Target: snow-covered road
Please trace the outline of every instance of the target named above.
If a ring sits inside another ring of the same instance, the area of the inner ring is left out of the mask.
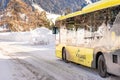
[[[61,60],[55,57],[55,50],[54,46],[49,45],[47,46],[36,46],[28,45],[23,43],[15,42],[2,42],[1,40],[0,45],[0,80],[120,80],[120,78],[115,76],[111,76],[107,78],[104,79],[99,76],[97,71],[96,70],[81,66],[74,63],[65,63]]]

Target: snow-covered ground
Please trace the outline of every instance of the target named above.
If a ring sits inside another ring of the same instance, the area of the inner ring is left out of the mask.
[[[36,64],[36,61],[32,61],[32,59],[36,58],[38,55],[38,57],[39,59],[39,56],[42,57],[39,54],[44,52],[44,54],[48,53],[46,52],[53,53],[53,49],[55,48],[51,47],[51,49],[48,49],[48,46],[46,46],[42,48],[43,47],[41,46],[38,47],[42,47],[40,48],[37,47],[39,46],[30,46],[29,44],[29,46],[24,43],[18,42],[0,42],[1,46],[0,48],[1,52],[0,59],[4,59],[0,61],[0,65],[3,65],[0,68],[0,69],[3,73],[0,74],[0,80],[48,80],[45,78],[52,78],[49,74],[45,72],[41,69],[37,68],[38,67],[42,64]],[[31,54],[35,54],[36,56],[36,57],[32,57]],[[37,60],[37,59],[36,59],[38,63],[40,59]],[[49,80],[53,80],[55,79],[51,79]],[[21,47],[19,46],[22,45]]]
[[[45,46],[47,45],[41,46],[36,46],[26,45],[25,43],[17,42],[2,42],[1,40],[0,45],[0,55],[0,71],[2,71],[2,73],[0,73],[0,80],[119,80],[119,78],[114,76],[111,76],[105,79],[101,78],[96,70],[85,67],[72,63],[64,63],[64,62],[60,60],[55,57],[55,50],[54,46]]]
[[[12,63],[8,60],[11,59],[7,56],[3,56],[5,55],[1,54],[2,52],[0,50],[0,72],[1,72],[0,76],[0,80],[13,80],[12,77],[12,73],[11,75],[12,71],[11,69],[14,67],[9,64]]]
[[[0,46],[1,44],[0,51],[0,69],[1,73],[0,76],[0,80],[47,80],[46,77],[46,76],[49,77],[49,74],[45,73],[41,70],[39,70],[43,72],[35,72],[38,70],[33,68],[35,67],[30,64],[28,66],[28,63],[22,63],[22,60],[27,59],[25,60],[29,59],[30,55],[26,56],[27,55],[21,56],[15,54],[18,53],[22,53],[22,52],[26,54],[26,53],[31,54],[31,53],[34,54],[35,52],[40,53],[44,51],[45,53],[53,51],[51,52],[53,53],[55,49],[55,45],[54,36],[50,30],[44,27],[41,27],[29,32],[12,32],[0,33]],[[52,77],[50,76],[51,79],[49,80],[55,80],[51,78]],[[19,46],[22,45],[21,47]],[[41,51],[36,51],[39,50]],[[12,56],[15,55],[17,56]],[[27,60],[30,61],[32,60]],[[38,66],[41,64],[37,65]],[[39,56],[38,54],[37,56]],[[45,75],[45,79],[44,77]],[[30,48],[31,47],[33,48]],[[39,74],[41,75],[38,75]]]
[[[120,79],[119,77],[111,76],[105,79],[101,78],[96,70],[81,66],[74,63],[65,63],[61,60],[55,57],[55,42],[54,40],[55,38],[51,31],[47,29],[42,27],[31,32],[15,33],[0,33],[0,72],[1,70],[0,76],[0,80],[118,80]],[[39,44],[39,41],[44,40],[42,41],[46,42],[46,38],[49,42],[48,44]],[[31,43],[31,39],[35,40],[36,44],[34,44],[34,40],[32,45]],[[20,36],[17,35],[19,34]],[[40,37],[43,36],[45,37]]]

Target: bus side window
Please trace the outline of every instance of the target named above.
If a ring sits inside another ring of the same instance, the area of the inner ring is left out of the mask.
[[[59,30],[58,31],[58,27],[53,27],[52,30],[53,35],[54,34],[58,34]]]

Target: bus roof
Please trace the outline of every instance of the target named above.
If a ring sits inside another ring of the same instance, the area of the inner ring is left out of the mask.
[[[93,3],[85,7],[80,11],[75,12],[64,16],[58,17],[57,20],[62,20],[73,17],[84,14],[92,12],[106,8],[114,6],[120,5],[120,0],[103,0],[99,1],[95,3]]]

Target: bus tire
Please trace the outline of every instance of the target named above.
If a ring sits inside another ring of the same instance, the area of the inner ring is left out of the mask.
[[[62,50],[62,60],[67,63],[68,63],[67,57],[66,50],[64,47]]]
[[[106,78],[108,76],[107,69],[104,57],[103,55],[100,55],[98,59],[98,70],[99,74],[101,77]]]

